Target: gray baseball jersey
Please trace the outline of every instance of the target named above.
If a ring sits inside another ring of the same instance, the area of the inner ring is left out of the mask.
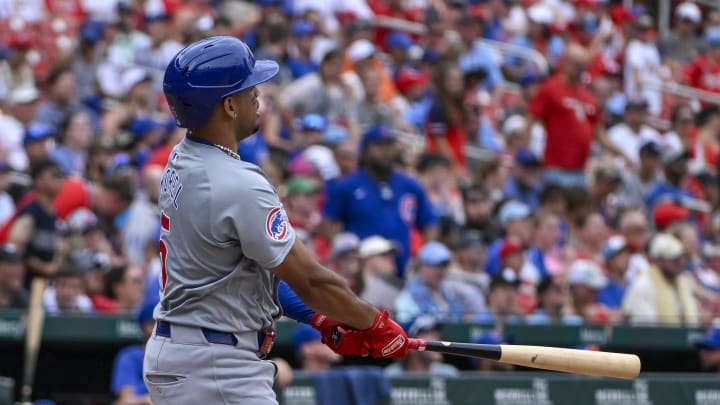
[[[277,297],[278,278],[269,270],[282,263],[294,243],[295,234],[287,219],[275,189],[257,166],[235,159],[215,146],[186,138],[172,150],[162,179],[159,202],[162,226],[160,248],[163,263],[161,275],[161,300],[155,311],[155,318],[174,324],[207,328],[227,332],[259,331],[271,326],[281,312]]]

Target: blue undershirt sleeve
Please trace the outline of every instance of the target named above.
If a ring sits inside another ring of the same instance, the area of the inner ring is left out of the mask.
[[[315,312],[306,305],[289,286],[286,282],[280,281],[278,289],[278,298],[284,315],[299,322],[306,323],[310,323],[311,319]]]

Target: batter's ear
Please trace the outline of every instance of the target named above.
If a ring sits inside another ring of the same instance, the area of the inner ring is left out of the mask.
[[[233,96],[225,97],[222,102],[223,110],[223,115],[233,120],[237,118],[237,103]]]

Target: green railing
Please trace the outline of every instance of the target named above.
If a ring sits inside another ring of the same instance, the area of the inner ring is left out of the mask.
[[[482,324],[458,323],[445,325],[442,332],[444,340],[468,342],[487,330],[500,328],[505,335],[510,337],[513,344],[524,344],[566,346],[574,346],[582,344],[595,344],[616,349],[631,349],[636,348],[678,350],[690,349],[696,341],[704,335],[703,328],[665,327],[643,327],[622,325],[614,326],[598,326],[594,325],[566,326],[558,325],[546,326],[515,324],[507,324],[503,326]],[[140,341],[142,337],[140,330],[133,317],[119,316],[109,316],[64,315],[46,317],[43,336],[45,342],[75,342],[128,343]],[[21,341],[24,335],[24,313],[16,311],[0,311],[0,343],[4,342]],[[278,323],[278,338],[276,343],[280,345],[290,344],[295,321],[284,320]]]
[[[593,378],[558,374],[516,373],[503,374],[462,373],[458,378],[405,377],[392,379],[392,399],[390,405],[602,405],[720,405],[720,378],[711,374],[646,374],[633,381]],[[297,372],[293,383],[279,395],[281,405],[316,405],[313,377]]]

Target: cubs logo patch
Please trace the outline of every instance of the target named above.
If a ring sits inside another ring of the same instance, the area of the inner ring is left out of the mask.
[[[281,207],[277,207],[270,210],[266,217],[266,234],[271,240],[280,241],[284,240],[288,232],[288,225],[284,211]]]
[[[399,213],[401,218],[405,223],[410,224],[414,222],[416,214],[417,204],[416,197],[411,194],[406,194],[401,197],[399,204]]]

